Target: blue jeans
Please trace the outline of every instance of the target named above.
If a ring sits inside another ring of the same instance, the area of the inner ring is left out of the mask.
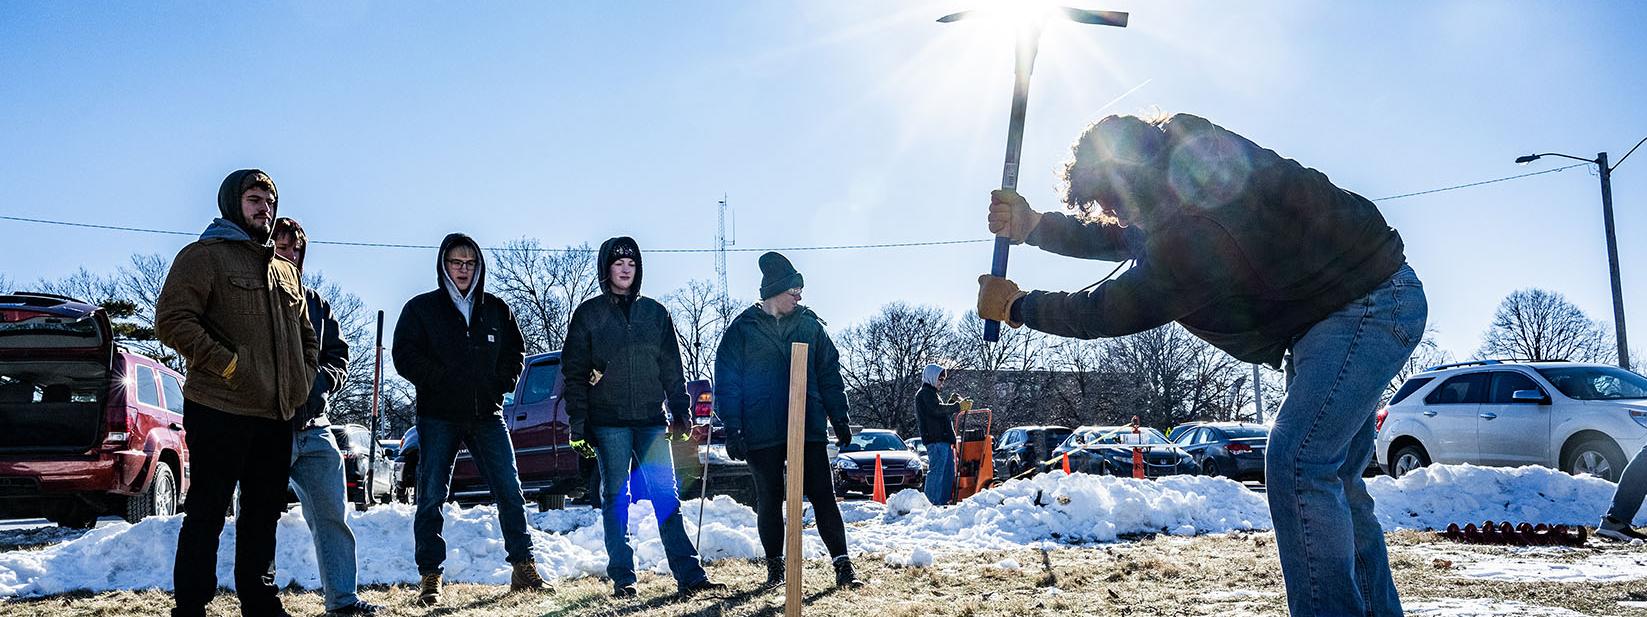
[[[633,551],[627,537],[629,505],[628,488],[637,481],[654,508],[660,536],[671,571],[678,585],[684,587],[703,581],[708,576],[699,562],[697,553],[686,533],[680,507],[670,450],[663,426],[623,427],[591,426],[591,430],[602,480],[602,512],[605,547],[609,557],[608,576],[617,587],[635,584]],[[631,471],[631,460],[639,462]]]
[[[1375,434],[1375,408],[1384,390],[1423,337],[1428,307],[1421,283],[1409,266],[1404,266],[1377,288],[1318,322],[1294,343],[1287,358],[1287,393],[1270,434],[1266,462],[1267,492],[1291,615],[1295,617],[1399,617],[1403,613],[1389,567],[1384,537],[1361,475],[1372,457]]]
[[[354,536],[345,519],[348,504],[345,493],[344,459],[329,428],[324,426],[294,431],[290,475],[290,482],[301,505],[304,517],[312,535],[327,611],[335,610],[357,603],[357,567]]]
[[[1615,493],[1612,506],[1607,515],[1611,519],[1627,526],[1633,526],[1633,521],[1647,497],[1647,445],[1632,458],[1621,475]]]
[[[501,416],[492,416],[459,421],[420,416],[417,421],[420,446],[414,526],[415,560],[420,574],[443,573],[442,565],[447,553],[445,541],[441,534],[443,526],[442,506],[449,496],[450,481],[460,443],[467,448],[490,490],[497,509],[508,562],[514,564],[532,561],[532,543],[527,531],[523,495],[510,436]]]
[[[955,479],[955,467],[951,445],[947,443],[926,444],[929,470],[925,480],[924,491],[928,500],[935,505],[948,505],[952,498]]]

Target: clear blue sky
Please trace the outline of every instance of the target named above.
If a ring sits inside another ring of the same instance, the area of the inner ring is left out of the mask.
[[[214,215],[215,188],[228,170],[255,165],[270,172],[281,188],[281,212],[304,220],[312,238],[431,244],[450,231],[465,230],[487,245],[530,234],[553,247],[633,234],[644,248],[707,248],[715,236],[715,202],[726,193],[737,210],[739,246],[758,247],[982,238],[986,193],[1000,181],[1012,41],[984,23],[936,24],[935,17],[979,3],[833,1],[801,3],[324,3],[190,4],[6,2],[0,9],[0,214],[197,231]],[[1647,4],[1628,2],[1167,3],[1118,1],[1077,6],[1132,11],[1129,29],[1063,25],[1047,32],[1031,96],[1022,190],[1041,209],[1053,208],[1053,170],[1082,126],[1105,112],[1195,112],[1330,175],[1338,185],[1374,198],[1565,165],[1556,158],[1517,168],[1514,156],[1542,151],[1619,156],[1646,133]],[[1564,293],[1596,318],[1611,321],[1597,177],[1577,170],[1381,204],[1428,290],[1442,345],[1460,356],[1473,351],[1497,301],[1514,288],[1541,287]],[[790,254],[809,282],[807,302],[836,327],[857,323],[893,299],[938,304],[958,313],[971,307],[988,245]],[[0,222],[0,272],[24,283],[86,268],[108,272],[134,252],[173,255],[188,239]],[[316,246],[308,263],[394,317],[406,298],[432,287],[432,251]],[[1639,349],[1647,343],[1647,153],[1638,153],[1614,175],[1626,298]],[[1018,251],[1010,271],[1025,288],[1075,289],[1094,281],[1112,266]],[[658,296],[693,278],[712,278],[713,258],[706,255],[657,255],[647,261],[646,290]],[[747,298],[759,284],[754,253],[731,255],[732,291]]]

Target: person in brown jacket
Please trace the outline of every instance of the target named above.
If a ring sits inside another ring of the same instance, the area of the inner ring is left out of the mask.
[[[200,616],[216,591],[218,542],[237,482],[240,488],[240,506],[236,524],[235,584],[243,615],[256,617],[287,615],[275,593],[274,570],[276,525],[285,505],[292,444],[291,418],[308,397],[318,368],[319,342],[309,316],[297,266],[275,254],[270,237],[278,203],[275,185],[267,174],[255,169],[234,171],[223,181],[217,197],[221,216],[176,256],[156,304],[156,336],[186,359],[189,371],[184,390],[185,439],[190,455],[191,484],[187,492],[174,569],[175,616]]]

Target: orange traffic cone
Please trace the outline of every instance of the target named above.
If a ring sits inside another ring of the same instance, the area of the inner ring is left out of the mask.
[[[1071,469],[1069,461],[1068,453],[1066,451],[1062,456],[1062,471],[1067,474],[1071,474]]]
[[[1145,468],[1144,456],[1141,448],[1134,447],[1132,461],[1132,477],[1136,479],[1145,479]]]
[[[877,502],[885,504],[887,500],[886,489],[885,487],[881,455],[876,454],[873,487],[872,499]]]

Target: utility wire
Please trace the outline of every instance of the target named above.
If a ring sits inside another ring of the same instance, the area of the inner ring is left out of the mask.
[[[992,238],[889,243],[776,247],[772,248],[727,247],[726,252],[755,252],[778,251],[788,252],[858,250],[944,246],[993,242]],[[0,215],[0,220],[49,225],[166,235],[197,236],[192,232],[153,229]],[[1557,172],[1589,164],[1576,163],[1571,165],[1517,175],[1373,199],[1374,202],[1383,202],[1462,189]],[[310,244],[374,248],[417,249],[439,249],[437,245],[344,241],[310,240]],[[669,253],[686,254],[719,252],[717,248],[666,248],[662,249],[648,249],[648,253]],[[527,249],[534,252],[571,253],[595,252],[595,249],[566,248],[540,248]],[[487,247],[486,250],[511,250],[506,247]]]

